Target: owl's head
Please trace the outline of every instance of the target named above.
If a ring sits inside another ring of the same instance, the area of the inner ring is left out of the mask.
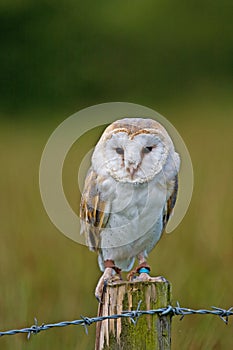
[[[118,181],[126,183],[144,183],[149,181],[161,172],[167,177],[172,177],[178,173],[180,161],[178,155],[175,151],[172,140],[163,126],[154,120],[150,119],[136,118],[127,118],[116,121],[106,128],[95,148],[92,159],[92,165],[97,172],[104,175],[108,174]]]

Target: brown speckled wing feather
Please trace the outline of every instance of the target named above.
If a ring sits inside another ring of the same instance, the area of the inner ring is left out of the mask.
[[[177,174],[174,180],[173,191],[171,195],[167,201],[167,204],[165,208],[164,207],[163,220],[163,230],[164,230],[172,213],[174,207],[176,202],[178,189],[178,177]]]
[[[100,234],[101,228],[105,227],[108,219],[108,213],[105,213],[105,207],[106,203],[101,200],[101,195],[98,188],[98,180],[97,175],[91,168],[86,176],[84,188],[81,200],[80,209],[81,229],[81,233],[84,233],[86,238],[86,243],[91,251],[99,251],[100,238]]]

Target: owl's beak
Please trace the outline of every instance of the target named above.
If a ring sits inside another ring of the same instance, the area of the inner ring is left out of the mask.
[[[137,165],[134,163],[129,163],[127,167],[126,168],[127,171],[130,175],[131,179],[133,179],[133,177],[137,169]]]
[[[136,169],[133,168],[133,167],[129,167],[131,168],[128,168],[128,172],[130,173],[131,179],[132,179],[136,170]]]

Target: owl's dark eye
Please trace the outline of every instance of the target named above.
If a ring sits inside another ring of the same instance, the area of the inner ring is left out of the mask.
[[[115,149],[117,151],[115,152],[121,155],[125,154],[124,153],[124,152],[123,148],[119,147]]]
[[[153,147],[144,147],[142,150],[143,153],[150,153],[152,151]]]

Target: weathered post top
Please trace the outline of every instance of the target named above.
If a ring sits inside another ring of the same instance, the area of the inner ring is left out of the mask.
[[[105,320],[97,323],[96,334],[96,339],[95,350],[132,350],[140,350],[144,349],[149,350],[170,350],[171,346],[171,315],[159,316],[158,314],[150,315],[147,314],[140,317],[135,325],[129,318],[122,318]],[[171,304],[171,287],[169,282],[159,282],[149,281],[143,282],[139,281],[135,282],[117,281],[108,283],[104,297],[103,303],[99,305],[98,316],[107,316],[115,314],[120,314],[124,311],[129,311],[136,310],[141,300],[140,310],[148,310],[166,307]]]

